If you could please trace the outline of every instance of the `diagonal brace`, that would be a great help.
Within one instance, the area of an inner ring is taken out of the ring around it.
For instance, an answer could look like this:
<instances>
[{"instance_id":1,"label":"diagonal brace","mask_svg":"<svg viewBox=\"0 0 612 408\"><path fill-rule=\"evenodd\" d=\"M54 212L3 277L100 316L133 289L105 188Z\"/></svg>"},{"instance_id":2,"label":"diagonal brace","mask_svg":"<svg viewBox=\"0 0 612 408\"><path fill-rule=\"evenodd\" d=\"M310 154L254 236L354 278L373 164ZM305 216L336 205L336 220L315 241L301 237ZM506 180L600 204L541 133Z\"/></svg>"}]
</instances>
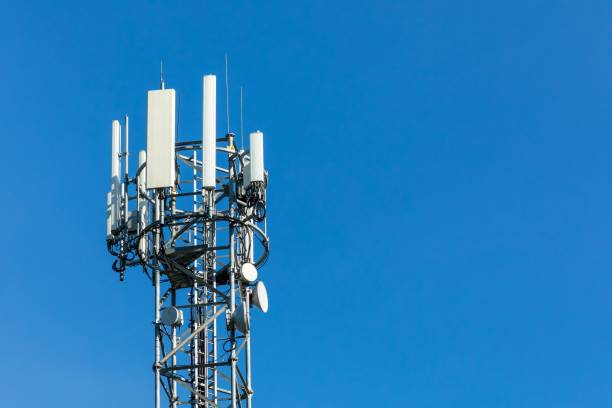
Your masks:
<instances>
[{"instance_id":1,"label":"diagonal brace","mask_svg":"<svg viewBox=\"0 0 612 408\"><path fill-rule=\"evenodd\" d=\"M216 319L220 315L225 312L226 306L223 306L218 309L216 313L210 317L195 330L187 337L180 342L177 346L166 354L156 365L157 369L161 369L163 364L164 364L174 355L179 351L193 339L196 335L202 331Z\"/></svg>"}]
</instances>

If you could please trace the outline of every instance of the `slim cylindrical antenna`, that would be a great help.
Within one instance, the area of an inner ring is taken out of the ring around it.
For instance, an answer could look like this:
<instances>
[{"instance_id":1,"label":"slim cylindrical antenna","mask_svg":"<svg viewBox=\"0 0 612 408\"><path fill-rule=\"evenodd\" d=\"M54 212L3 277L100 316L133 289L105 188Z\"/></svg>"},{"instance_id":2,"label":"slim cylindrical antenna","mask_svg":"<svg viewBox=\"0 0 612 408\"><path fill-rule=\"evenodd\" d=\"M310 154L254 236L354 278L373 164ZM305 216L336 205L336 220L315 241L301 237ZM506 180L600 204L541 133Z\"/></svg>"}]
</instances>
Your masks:
<instances>
[{"instance_id":1,"label":"slim cylindrical antenna","mask_svg":"<svg viewBox=\"0 0 612 408\"><path fill-rule=\"evenodd\" d=\"M121 130L121 126L118 120L112 120L112 150L111 173L111 185L113 185L119 181L120 167L120 146Z\"/></svg>"},{"instance_id":2,"label":"slim cylindrical antenna","mask_svg":"<svg viewBox=\"0 0 612 408\"><path fill-rule=\"evenodd\" d=\"M165 89L165 85L163 77L163 60L160 60L160 89Z\"/></svg>"},{"instance_id":3,"label":"slim cylindrical antenna","mask_svg":"<svg viewBox=\"0 0 612 408\"><path fill-rule=\"evenodd\" d=\"M111 219L112 229L117 230L121 208L120 174L120 162L121 140L121 126L118 120L112 120L112 147L111 170L111 199L112 203L111 212Z\"/></svg>"},{"instance_id":4,"label":"slim cylindrical antenna","mask_svg":"<svg viewBox=\"0 0 612 408\"><path fill-rule=\"evenodd\" d=\"M225 57L225 80L226 102L226 109L227 129L227 133L230 133L230 123L229 102L229 89L228 68L228 57L226 52Z\"/></svg>"},{"instance_id":5,"label":"slim cylindrical antenna","mask_svg":"<svg viewBox=\"0 0 612 408\"><path fill-rule=\"evenodd\" d=\"M125 136L124 161L124 172L125 178L127 181L128 177L128 171L129 149L129 118L126 114L124 118Z\"/></svg>"},{"instance_id":6,"label":"slim cylindrical antenna","mask_svg":"<svg viewBox=\"0 0 612 408\"><path fill-rule=\"evenodd\" d=\"M244 145L243 128L243 88L241 85L240 90L240 128L241 146L240 146L242 150L244 149Z\"/></svg>"},{"instance_id":7,"label":"slim cylindrical antenna","mask_svg":"<svg viewBox=\"0 0 612 408\"><path fill-rule=\"evenodd\" d=\"M129 217L128 196L128 182L129 178L128 169L129 147L129 119L127 115L125 115L124 120L125 134L124 157L124 179L122 185L123 214L124 218L124 222L128 222Z\"/></svg>"},{"instance_id":8,"label":"slim cylindrical antenna","mask_svg":"<svg viewBox=\"0 0 612 408\"><path fill-rule=\"evenodd\" d=\"M111 240L112 236L112 229L113 227L112 222L113 224L112 216L113 212L112 207L113 203L112 202L112 192L108 192L107 195L107 199L106 204L107 202L106 213L106 238Z\"/></svg>"},{"instance_id":9,"label":"slim cylindrical antenna","mask_svg":"<svg viewBox=\"0 0 612 408\"><path fill-rule=\"evenodd\" d=\"M142 150L139 153L139 167L140 171L137 175L137 194L138 216L138 233L142 232L148 225L148 206L146 194L147 194L146 185L146 151ZM144 237L139 240L139 250L142 257L148 252L147 239L148 238ZM141 196L141 194L146 196Z\"/></svg>"},{"instance_id":10,"label":"slim cylindrical antenna","mask_svg":"<svg viewBox=\"0 0 612 408\"><path fill-rule=\"evenodd\" d=\"M216 185L216 93L216 75L205 75L203 79L203 140L202 144L203 152L203 187L208 190L214 190Z\"/></svg>"}]
</instances>

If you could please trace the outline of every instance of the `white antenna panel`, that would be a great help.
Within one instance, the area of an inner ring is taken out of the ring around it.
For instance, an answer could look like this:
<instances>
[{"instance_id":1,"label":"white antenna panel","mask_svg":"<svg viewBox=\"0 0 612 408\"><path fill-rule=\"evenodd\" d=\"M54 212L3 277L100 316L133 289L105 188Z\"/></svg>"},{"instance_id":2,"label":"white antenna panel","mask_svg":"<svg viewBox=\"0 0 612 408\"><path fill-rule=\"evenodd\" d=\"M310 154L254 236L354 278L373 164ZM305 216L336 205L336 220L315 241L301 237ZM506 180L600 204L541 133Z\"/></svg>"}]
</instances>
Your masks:
<instances>
[{"instance_id":1,"label":"white antenna panel","mask_svg":"<svg viewBox=\"0 0 612 408\"><path fill-rule=\"evenodd\" d=\"M203 140L202 148L203 152L203 188L210 190L214 190L216 185L216 94L216 75L205 75L203 78Z\"/></svg>"},{"instance_id":2,"label":"white antenna panel","mask_svg":"<svg viewBox=\"0 0 612 408\"><path fill-rule=\"evenodd\" d=\"M145 165L145 167L139 174L137 180L137 196L139 220L139 234L148 224L148 204L146 198L141 196L141 194L146 194L146 152L143 150L139 152L139 168ZM139 242L139 249L142 255L147 252L147 240L142 238Z\"/></svg>"},{"instance_id":3,"label":"white antenna panel","mask_svg":"<svg viewBox=\"0 0 612 408\"><path fill-rule=\"evenodd\" d=\"M113 238L112 237L112 220L111 216L112 212L112 193L108 191L107 195L106 204L107 202L106 211L106 235L107 239Z\"/></svg>"},{"instance_id":4,"label":"white antenna panel","mask_svg":"<svg viewBox=\"0 0 612 408\"><path fill-rule=\"evenodd\" d=\"M111 184L119 183L120 163L120 148L121 126L118 120L112 120L112 146L111 169Z\"/></svg>"},{"instance_id":5,"label":"white antenna panel","mask_svg":"<svg viewBox=\"0 0 612 408\"><path fill-rule=\"evenodd\" d=\"M263 139L263 132L257 131L250 134L250 182L264 182L264 162Z\"/></svg>"},{"instance_id":6,"label":"white antenna panel","mask_svg":"<svg viewBox=\"0 0 612 408\"><path fill-rule=\"evenodd\" d=\"M121 138L121 126L118 120L112 120L112 146L111 169L111 229L114 230L118 229L121 200L120 197L121 193L120 174L120 160Z\"/></svg>"},{"instance_id":7,"label":"white antenna panel","mask_svg":"<svg viewBox=\"0 0 612 408\"><path fill-rule=\"evenodd\" d=\"M250 162L249 162L245 164L243 168L243 185L245 188L250 184L251 180L251 167Z\"/></svg>"},{"instance_id":8,"label":"white antenna panel","mask_svg":"<svg viewBox=\"0 0 612 408\"><path fill-rule=\"evenodd\" d=\"M148 91L147 130L147 151L146 184L147 189L152 189L170 187L174 186L175 178L175 131L176 127L175 116L175 90L171 89Z\"/></svg>"}]
</instances>

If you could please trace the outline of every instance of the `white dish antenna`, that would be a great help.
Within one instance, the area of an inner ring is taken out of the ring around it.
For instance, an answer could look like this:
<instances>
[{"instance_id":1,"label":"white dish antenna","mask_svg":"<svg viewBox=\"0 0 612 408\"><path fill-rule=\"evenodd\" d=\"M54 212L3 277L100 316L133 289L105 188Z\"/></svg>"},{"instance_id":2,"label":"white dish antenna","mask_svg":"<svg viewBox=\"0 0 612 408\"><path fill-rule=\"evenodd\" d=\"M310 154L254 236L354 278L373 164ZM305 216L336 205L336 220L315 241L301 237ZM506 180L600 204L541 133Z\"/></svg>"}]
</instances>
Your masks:
<instances>
[{"instance_id":1,"label":"white dish antenna","mask_svg":"<svg viewBox=\"0 0 612 408\"><path fill-rule=\"evenodd\" d=\"M248 315L242 303L241 305L237 306L232 316L232 321L235 328L239 331L243 333L247 333L249 329L249 324Z\"/></svg>"},{"instance_id":2,"label":"white dish antenna","mask_svg":"<svg viewBox=\"0 0 612 408\"><path fill-rule=\"evenodd\" d=\"M247 262L242 265L239 272L240 277L244 282L248 283L252 283L256 281L257 279L258 274L257 269L252 263Z\"/></svg>"},{"instance_id":3,"label":"white dish antenna","mask_svg":"<svg viewBox=\"0 0 612 408\"><path fill-rule=\"evenodd\" d=\"M184 320L183 317L183 311L173 306L172 306L163 310L161 314L160 320L162 324L169 326L175 326L177 327L182 326Z\"/></svg>"},{"instance_id":4,"label":"white dish antenna","mask_svg":"<svg viewBox=\"0 0 612 408\"><path fill-rule=\"evenodd\" d=\"M263 313L267 313L269 309L269 304L268 299L267 290L263 282L259 281L255 286L252 292L251 299L251 303L260 309Z\"/></svg>"}]
</instances>

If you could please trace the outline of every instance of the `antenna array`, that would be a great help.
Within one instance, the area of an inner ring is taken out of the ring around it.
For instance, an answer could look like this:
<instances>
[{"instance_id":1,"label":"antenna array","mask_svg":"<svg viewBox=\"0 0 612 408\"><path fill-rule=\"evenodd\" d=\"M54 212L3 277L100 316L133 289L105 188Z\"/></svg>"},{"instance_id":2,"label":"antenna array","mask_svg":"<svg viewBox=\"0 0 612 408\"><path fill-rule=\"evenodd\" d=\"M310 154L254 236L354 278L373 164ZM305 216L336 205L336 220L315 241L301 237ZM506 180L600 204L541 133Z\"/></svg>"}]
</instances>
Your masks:
<instances>
[{"instance_id":1,"label":"antenna array","mask_svg":"<svg viewBox=\"0 0 612 408\"><path fill-rule=\"evenodd\" d=\"M127 267L140 267L152 282L154 302L154 348L155 408L161 408L162 395L170 408L186 405L193 407L251 407L253 392L252 382L250 313L254 306L264 313L268 310L267 290L257 275L268 257L269 247L266 229L266 191L268 175L264 167L263 132L250 133L250 154L235 145L235 135L229 132L222 137L216 135L216 75L205 75L203 79L203 135L199 140L176 141L176 94L174 89L165 89L162 78L160 89L148 91L147 130L147 149L139 152L139 163L133 178L128 175L128 120L126 115L122 139L122 125L116 120L112 122L111 190L107 195L106 236L108 250L115 258L113 268L123 281Z\"/></svg>"}]
</instances>

